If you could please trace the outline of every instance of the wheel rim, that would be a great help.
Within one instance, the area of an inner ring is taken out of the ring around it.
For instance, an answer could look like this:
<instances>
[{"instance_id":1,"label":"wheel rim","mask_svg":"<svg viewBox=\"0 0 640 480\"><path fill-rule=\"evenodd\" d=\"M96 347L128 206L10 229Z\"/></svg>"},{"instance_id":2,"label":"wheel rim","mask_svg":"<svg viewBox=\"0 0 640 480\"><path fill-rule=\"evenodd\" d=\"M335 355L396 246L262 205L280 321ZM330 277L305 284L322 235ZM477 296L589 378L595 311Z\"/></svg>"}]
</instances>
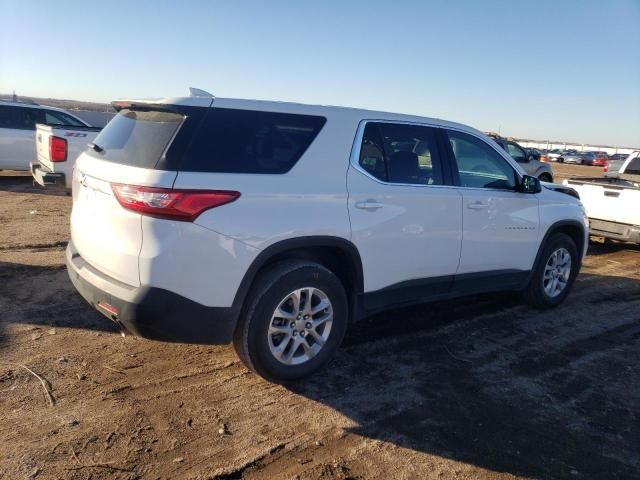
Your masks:
<instances>
[{"instance_id":1,"label":"wheel rim","mask_svg":"<svg viewBox=\"0 0 640 480\"><path fill-rule=\"evenodd\" d=\"M561 294L565 289L569 280L571 272L571 256L566 248L559 248L552 253L548 259L545 266L543 278L543 288L547 296L554 298Z\"/></svg>"},{"instance_id":2,"label":"wheel rim","mask_svg":"<svg viewBox=\"0 0 640 480\"><path fill-rule=\"evenodd\" d=\"M333 308L329 297L320 289L313 287L303 287L290 293L280 301L271 318L267 334L269 347L272 355L280 362L286 365L297 365L307 362L318 354L324 346L331 332L333 317Z\"/></svg>"}]
</instances>

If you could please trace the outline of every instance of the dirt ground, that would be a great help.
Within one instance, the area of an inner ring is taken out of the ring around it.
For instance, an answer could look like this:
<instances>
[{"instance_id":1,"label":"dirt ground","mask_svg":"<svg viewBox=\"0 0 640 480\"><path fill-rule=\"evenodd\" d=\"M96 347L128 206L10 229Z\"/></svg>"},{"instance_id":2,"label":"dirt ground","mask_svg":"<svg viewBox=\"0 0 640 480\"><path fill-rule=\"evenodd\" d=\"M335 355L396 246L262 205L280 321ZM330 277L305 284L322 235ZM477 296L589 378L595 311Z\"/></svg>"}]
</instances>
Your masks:
<instances>
[{"instance_id":1,"label":"dirt ground","mask_svg":"<svg viewBox=\"0 0 640 480\"><path fill-rule=\"evenodd\" d=\"M172 344L119 335L113 324L87 306L74 290L63 267L71 198L36 189L26 177L1 175L0 180L0 479L344 479L557 479L640 479L640 247L615 244L592 244L585 265L568 300L555 310L540 312L519 304L513 295L487 295L396 311L363 321L353 329L336 359L321 373L303 383L287 387L269 384L246 370L230 347ZM559 175L598 175L599 168L553 165Z\"/></svg>"}]
</instances>

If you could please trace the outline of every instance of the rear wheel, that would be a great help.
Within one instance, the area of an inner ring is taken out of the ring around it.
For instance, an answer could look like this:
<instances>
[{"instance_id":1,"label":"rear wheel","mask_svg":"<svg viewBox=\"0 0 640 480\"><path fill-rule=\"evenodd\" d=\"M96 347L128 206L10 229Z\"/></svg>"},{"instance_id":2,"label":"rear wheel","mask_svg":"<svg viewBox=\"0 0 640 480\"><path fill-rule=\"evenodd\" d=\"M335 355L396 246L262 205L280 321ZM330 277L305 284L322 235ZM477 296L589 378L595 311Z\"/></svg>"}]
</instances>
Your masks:
<instances>
[{"instance_id":1,"label":"rear wheel","mask_svg":"<svg viewBox=\"0 0 640 480\"><path fill-rule=\"evenodd\" d=\"M307 377L325 365L334 354L343 339L348 321L348 309L346 293L339 279L330 271L317 263L298 260L291 260L276 264L258 277L247 299L246 307L234 334L234 346L241 360L252 370L270 381L285 382Z\"/></svg>"},{"instance_id":2,"label":"rear wheel","mask_svg":"<svg viewBox=\"0 0 640 480\"><path fill-rule=\"evenodd\" d=\"M547 242L532 275L530 282L524 293L525 300L534 307L541 308L548 308L557 306L566 298L577 275L580 263L580 259L575 243L567 234L557 233L551 236Z\"/></svg>"}]
</instances>

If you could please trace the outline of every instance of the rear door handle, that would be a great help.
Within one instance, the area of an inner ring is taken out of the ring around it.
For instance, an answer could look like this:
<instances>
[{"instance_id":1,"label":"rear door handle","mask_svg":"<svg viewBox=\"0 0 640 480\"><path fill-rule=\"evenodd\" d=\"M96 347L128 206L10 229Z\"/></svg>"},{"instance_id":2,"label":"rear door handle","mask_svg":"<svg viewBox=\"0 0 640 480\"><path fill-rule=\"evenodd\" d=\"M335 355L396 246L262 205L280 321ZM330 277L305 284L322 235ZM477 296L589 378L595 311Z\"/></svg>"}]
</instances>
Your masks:
<instances>
[{"instance_id":1,"label":"rear door handle","mask_svg":"<svg viewBox=\"0 0 640 480\"><path fill-rule=\"evenodd\" d=\"M472 202L474 203L469 203L467 204L467 208L475 210L480 210L484 209L488 207L488 204L480 202Z\"/></svg>"},{"instance_id":2,"label":"rear door handle","mask_svg":"<svg viewBox=\"0 0 640 480\"><path fill-rule=\"evenodd\" d=\"M380 208L382 208L382 204L374 200L368 200L366 201L360 201L355 203L355 207L360 209L369 210L376 210Z\"/></svg>"}]
</instances>

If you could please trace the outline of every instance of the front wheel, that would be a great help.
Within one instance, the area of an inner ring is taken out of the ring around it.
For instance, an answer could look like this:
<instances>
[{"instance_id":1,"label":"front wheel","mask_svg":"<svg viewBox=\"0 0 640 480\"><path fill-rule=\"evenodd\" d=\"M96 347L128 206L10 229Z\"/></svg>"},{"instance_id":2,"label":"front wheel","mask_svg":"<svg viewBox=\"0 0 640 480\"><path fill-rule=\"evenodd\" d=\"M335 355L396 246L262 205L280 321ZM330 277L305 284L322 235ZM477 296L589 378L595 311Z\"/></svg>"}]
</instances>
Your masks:
<instances>
[{"instance_id":1,"label":"front wheel","mask_svg":"<svg viewBox=\"0 0 640 480\"><path fill-rule=\"evenodd\" d=\"M524 294L525 299L528 303L537 308L549 308L557 306L566 298L577 275L580 264L580 258L575 243L567 234L557 233L550 237L544 248Z\"/></svg>"},{"instance_id":2,"label":"front wheel","mask_svg":"<svg viewBox=\"0 0 640 480\"><path fill-rule=\"evenodd\" d=\"M314 262L298 260L290 260L278 263L259 275L247 299L247 303L234 335L234 346L238 355L245 365L259 375L271 381L282 382L297 380L309 376L325 365L337 350L345 334L348 321L348 303L344 288L338 277L321 265Z\"/></svg>"}]
</instances>

